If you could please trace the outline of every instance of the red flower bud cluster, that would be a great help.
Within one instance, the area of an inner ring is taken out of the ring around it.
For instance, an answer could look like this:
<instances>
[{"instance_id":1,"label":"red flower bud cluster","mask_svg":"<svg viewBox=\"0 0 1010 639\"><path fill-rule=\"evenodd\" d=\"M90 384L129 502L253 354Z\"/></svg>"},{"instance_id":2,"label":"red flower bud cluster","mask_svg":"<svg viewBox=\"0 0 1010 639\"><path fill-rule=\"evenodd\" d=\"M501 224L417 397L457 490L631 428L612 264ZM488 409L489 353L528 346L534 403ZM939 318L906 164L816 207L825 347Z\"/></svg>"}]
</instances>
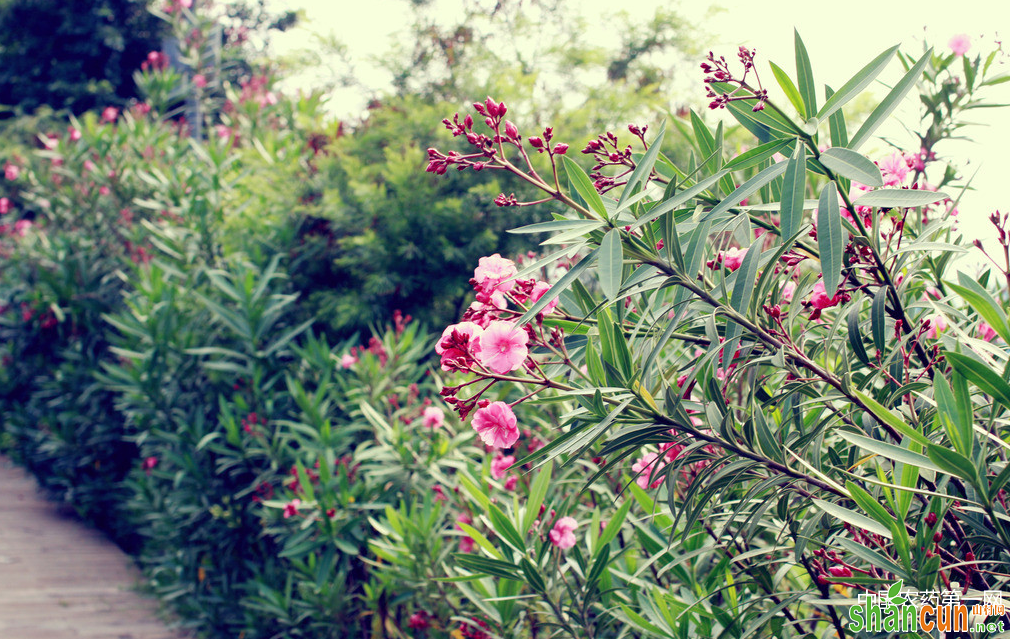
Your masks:
<instances>
[{"instance_id":1,"label":"red flower bud cluster","mask_svg":"<svg viewBox=\"0 0 1010 639\"><path fill-rule=\"evenodd\" d=\"M701 65L701 69L706 74L705 81L708 97L713 99L709 104L710 109L724 108L729 102L744 100L756 100L751 111L757 112L763 110L769 93L762 87L754 62L756 51L740 46L738 50L738 57L744 68L744 75L737 79L730 70L726 59L722 55L717 59L711 51L705 61ZM717 91L713 84L723 84L736 85L732 92ZM758 85L756 89L749 86L746 82L747 76L752 70Z\"/></svg>"}]
</instances>

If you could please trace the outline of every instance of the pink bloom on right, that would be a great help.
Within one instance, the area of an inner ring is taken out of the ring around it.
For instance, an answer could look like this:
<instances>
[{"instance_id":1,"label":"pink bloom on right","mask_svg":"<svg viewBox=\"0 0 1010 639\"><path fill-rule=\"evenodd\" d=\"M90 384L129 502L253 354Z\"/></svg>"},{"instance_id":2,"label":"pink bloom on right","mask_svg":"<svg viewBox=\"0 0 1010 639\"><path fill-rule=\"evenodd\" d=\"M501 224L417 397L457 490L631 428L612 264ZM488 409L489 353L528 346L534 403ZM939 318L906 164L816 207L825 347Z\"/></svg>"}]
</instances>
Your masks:
<instances>
[{"instance_id":1,"label":"pink bloom on right","mask_svg":"<svg viewBox=\"0 0 1010 639\"><path fill-rule=\"evenodd\" d=\"M948 45L954 54L954 55L959 57L964 55L971 48L971 38L966 34L959 34L954 36L949 40Z\"/></svg>"},{"instance_id":2,"label":"pink bloom on right","mask_svg":"<svg viewBox=\"0 0 1010 639\"><path fill-rule=\"evenodd\" d=\"M977 332L980 338L986 341L993 341L997 335L995 331L989 324L984 321L981 321L977 329Z\"/></svg>"},{"instance_id":3,"label":"pink bloom on right","mask_svg":"<svg viewBox=\"0 0 1010 639\"><path fill-rule=\"evenodd\" d=\"M501 401L496 401L477 411L474 416L472 422L473 427L481 439L486 445L498 448L510 448L519 438L519 431L516 417L509 405Z\"/></svg>"},{"instance_id":4,"label":"pink bloom on right","mask_svg":"<svg viewBox=\"0 0 1010 639\"><path fill-rule=\"evenodd\" d=\"M557 521L553 528L549 533L550 540L555 546L561 549L567 549L573 547L576 542L574 531L578 524L574 518L570 517L563 517Z\"/></svg>"}]
</instances>

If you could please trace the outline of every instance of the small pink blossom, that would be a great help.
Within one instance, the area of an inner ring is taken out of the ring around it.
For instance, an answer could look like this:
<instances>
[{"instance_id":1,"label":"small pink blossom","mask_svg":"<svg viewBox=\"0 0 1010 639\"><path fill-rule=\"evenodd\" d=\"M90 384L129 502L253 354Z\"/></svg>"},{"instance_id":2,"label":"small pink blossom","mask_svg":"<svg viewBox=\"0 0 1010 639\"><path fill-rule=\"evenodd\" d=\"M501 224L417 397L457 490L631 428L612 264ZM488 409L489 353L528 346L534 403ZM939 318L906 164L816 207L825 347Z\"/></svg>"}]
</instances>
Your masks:
<instances>
[{"instance_id":1,"label":"small pink blossom","mask_svg":"<svg viewBox=\"0 0 1010 639\"><path fill-rule=\"evenodd\" d=\"M503 456L505 455L499 455L491 462L491 475L495 480L499 480L506 475L508 470L516 461L514 455Z\"/></svg>"},{"instance_id":2,"label":"small pink blossom","mask_svg":"<svg viewBox=\"0 0 1010 639\"><path fill-rule=\"evenodd\" d=\"M928 296L938 300L942 299L942 294L940 290L936 287L932 285L928 285L925 287L925 291Z\"/></svg>"},{"instance_id":3,"label":"small pink blossom","mask_svg":"<svg viewBox=\"0 0 1010 639\"><path fill-rule=\"evenodd\" d=\"M883 175L885 185L890 186L897 186L903 184L907 177L910 169L908 161L902 153L896 151L886 158L877 163Z\"/></svg>"},{"instance_id":4,"label":"small pink blossom","mask_svg":"<svg viewBox=\"0 0 1010 639\"><path fill-rule=\"evenodd\" d=\"M827 296L825 285L821 279L814 286L809 300L810 304L814 309L821 310L837 305L841 300L841 296L837 294L832 297Z\"/></svg>"},{"instance_id":5,"label":"small pink blossom","mask_svg":"<svg viewBox=\"0 0 1010 639\"><path fill-rule=\"evenodd\" d=\"M119 111L116 107L108 106L102 112L101 117L105 122L110 123L115 122L119 115Z\"/></svg>"},{"instance_id":6,"label":"small pink blossom","mask_svg":"<svg viewBox=\"0 0 1010 639\"><path fill-rule=\"evenodd\" d=\"M193 84L197 87L201 89L207 87L207 82L206 77L202 74L197 74L193 76Z\"/></svg>"},{"instance_id":7,"label":"small pink blossom","mask_svg":"<svg viewBox=\"0 0 1010 639\"><path fill-rule=\"evenodd\" d=\"M479 263L474 272L474 284L475 288L489 293L495 290L505 293L511 290L515 284L513 279L518 272L513 261L502 257L497 253L490 256L480 257Z\"/></svg>"},{"instance_id":8,"label":"small pink blossom","mask_svg":"<svg viewBox=\"0 0 1010 639\"><path fill-rule=\"evenodd\" d=\"M340 362L343 369L347 369L351 368L354 364L358 362L358 358L353 355L346 353L342 355Z\"/></svg>"},{"instance_id":9,"label":"small pink blossom","mask_svg":"<svg viewBox=\"0 0 1010 639\"><path fill-rule=\"evenodd\" d=\"M444 413L442 409L434 406L430 406L425 408L422 415L423 427L432 429L441 427L444 422Z\"/></svg>"},{"instance_id":10,"label":"small pink blossom","mask_svg":"<svg viewBox=\"0 0 1010 639\"><path fill-rule=\"evenodd\" d=\"M742 264L742 262L748 250L735 247L732 247L721 254L723 263L728 270L733 271L737 270Z\"/></svg>"},{"instance_id":11,"label":"small pink blossom","mask_svg":"<svg viewBox=\"0 0 1010 639\"><path fill-rule=\"evenodd\" d=\"M783 287L781 293L781 301L785 303L789 303L792 299L796 288L796 283L793 281L788 281Z\"/></svg>"},{"instance_id":12,"label":"small pink blossom","mask_svg":"<svg viewBox=\"0 0 1010 639\"><path fill-rule=\"evenodd\" d=\"M301 500L297 498L290 500L290 502L284 506L283 515L285 519L289 518L298 514L298 510L301 504Z\"/></svg>"},{"instance_id":13,"label":"small pink blossom","mask_svg":"<svg viewBox=\"0 0 1010 639\"><path fill-rule=\"evenodd\" d=\"M9 162L7 162L4 167L5 178L10 181L16 181L20 175L20 167L16 164Z\"/></svg>"},{"instance_id":14,"label":"small pink blossom","mask_svg":"<svg viewBox=\"0 0 1010 639\"><path fill-rule=\"evenodd\" d=\"M541 281L537 281L532 290L530 297L530 301L534 303L540 300L547 291L550 290L551 286L548 282ZM552 301L548 303L542 311L545 315L553 312L559 303L559 298L555 297Z\"/></svg>"},{"instance_id":15,"label":"small pink blossom","mask_svg":"<svg viewBox=\"0 0 1010 639\"><path fill-rule=\"evenodd\" d=\"M429 616L427 612L423 611L419 611L413 613L408 620L408 628L416 630L426 630L430 625L428 618Z\"/></svg>"},{"instance_id":16,"label":"small pink blossom","mask_svg":"<svg viewBox=\"0 0 1010 639\"><path fill-rule=\"evenodd\" d=\"M977 332L980 338L986 341L993 341L997 335L996 331L987 323L985 321L981 321L977 329Z\"/></svg>"},{"instance_id":17,"label":"small pink blossom","mask_svg":"<svg viewBox=\"0 0 1010 639\"><path fill-rule=\"evenodd\" d=\"M927 339L938 339L939 333L947 329L948 325L944 317L939 314L933 314L926 319L929 321L929 327L924 334Z\"/></svg>"},{"instance_id":18,"label":"small pink blossom","mask_svg":"<svg viewBox=\"0 0 1010 639\"><path fill-rule=\"evenodd\" d=\"M572 548L576 543L574 532L578 525L575 519L571 517L562 517L556 523L553 528L549 533L549 537L552 543L557 547L561 549L565 549Z\"/></svg>"},{"instance_id":19,"label":"small pink blossom","mask_svg":"<svg viewBox=\"0 0 1010 639\"><path fill-rule=\"evenodd\" d=\"M69 139L75 142L80 140L82 136L81 132L71 125L68 129Z\"/></svg>"},{"instance_id":20,"label":"small pink blossom","mask_svg":"<svg viewBox=\"0 0 1010 639\"><path fill-rule=\"evenodd\" d=\"M632 466L632 471L637 475L636 482L642 489L654 489L659 487L663 481L662 477L657 477L650 483L650 477L652 474L659 455L654 452L649 452L635 462Z\"/></svg>"},{"instance_id":21,"label":"small pink blossom","mask_svg":"<svg viewBox=\"0 0 1010 639\"><path fill-rule=\"evenodd\" d=\"M0 215L4 215L10 212L11 208L11 204L9 198L5 197L0 197Z\"/></svg>"},{"instance_id":22,"label":"small pink blossom","mask_svg":"<svg viewBox=\"0 0 1010 639\"><path fill-rule=\"evenodd\" d=\"M33 224L30 220L22 219L15 222L13 231L16 236L20 237L24 237L28 232L32 228Z\"/></svg>"},{"instance_id":23,"label":"small pink blossom","mask_svg":"<svg viewBox=\"0 0 1010 639\"><path fill-rule=\"evenodd\" d=\"M509 448L519 439L519 433L516 416L509 405L501 401L496 401L477 411L474 416L472 422L473 427L485 444L498 448Z\"/></svg>"},{"instance_id":24,"label":"small pink blossom","mask_svg":"<svg viewBox=\"0 0 1010 639\"><path fill-rule=\"evenodd\" d=\"M518 480L517 475L509 475L504 483L505 490L510 491L514 491L516 487Z\"/></svg>"},{"instance_id":25,"label":"small pink blossom","mask_svg":"<svg viewBox=\"0 0 1010 639\"><path fill-rule=\"evenodd\" d=\"M475 543L473 538L468 536L460 539L459 546L459 552L464 553L473 553Z\"/></svg>"},{"instance_id":26,"label":"small pink blossom","mask_svg":"<svg viewBox=\"0 0 1010 639\"><path fill-rule=\"evenodd\" d=\"M971 47L971 38L966 34L959 34L954 36L949 40L948 45L955 56L960 57L964 55Z\"/></svg>"},{"instance_id":27,"label":"small pink blossom","mask_svg":"<svg viewBox=\"0 0 1010 639\"><path fill-rule=\"evenodd\" d=\"M158 465L158 458L154 456L149 456L142 461L141 467L147 475L151 475L152 470Z\"/></svg>"},{"instance_id":28,"label":"small pink blossom","mask_svg":"<svg viewBox=\"0 0 1010 639\"><path fill-rule=\"evenodd\" d=\"M503 374L513 371L521 367L528 355L528 333L512 323L504 321L492 321L478 338L477 359L483 366L496 373Z\"/></svg>"},{"instance_id":29,"label":"small pink blossom","mask_svg":"<svg viewBox=\"0 0 1010 639\"><path fill-rule=\"evenodd\" d=\"M435 346L435 352L441 356L441 367L443 371L450 372L454 370L468 370L475 358L475 354L479 346L478 339L485 329L473 322L466 321L446 327Z\"/></svg>"}]
</instances>

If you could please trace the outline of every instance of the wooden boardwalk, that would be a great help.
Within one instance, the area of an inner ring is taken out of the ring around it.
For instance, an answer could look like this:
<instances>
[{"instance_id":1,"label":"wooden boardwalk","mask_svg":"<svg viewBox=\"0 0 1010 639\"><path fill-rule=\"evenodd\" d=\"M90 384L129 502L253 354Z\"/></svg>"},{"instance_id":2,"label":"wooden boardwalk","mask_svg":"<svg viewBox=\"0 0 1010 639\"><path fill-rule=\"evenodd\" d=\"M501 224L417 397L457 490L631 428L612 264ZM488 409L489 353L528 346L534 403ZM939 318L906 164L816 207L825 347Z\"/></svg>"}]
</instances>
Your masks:
<instances>
[{"instance_id":1,"label":"wooden boardwalk","mask_svg":"<svg viewBox=\"0 0 1010 639\"><path fill-rule=\"evenodd\" d=\"M135 592L140 576L128 556L99 532L59 512L59 508L41 495L34 480L8 460L0 456L0 639L181 639L182 633L172 631L158 618L156 602Z\"/></svg>"}]
</instances>

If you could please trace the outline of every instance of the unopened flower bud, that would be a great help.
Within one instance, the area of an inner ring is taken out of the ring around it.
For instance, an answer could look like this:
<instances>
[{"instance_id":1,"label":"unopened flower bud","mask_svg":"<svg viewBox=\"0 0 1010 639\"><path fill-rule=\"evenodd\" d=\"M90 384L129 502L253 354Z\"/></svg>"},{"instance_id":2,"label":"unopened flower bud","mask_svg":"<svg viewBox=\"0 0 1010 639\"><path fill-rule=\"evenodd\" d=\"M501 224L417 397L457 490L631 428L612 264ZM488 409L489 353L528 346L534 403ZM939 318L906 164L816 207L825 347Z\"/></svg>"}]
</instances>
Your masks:
<instances>
[{"instance_id":1,"label":"unopened flower bud","mask_svg":"<svg viewBox=\"0 0 1010 639\"><path fill-rule=\"evenodd\" d=\"M935 525L937 521L937 517L935 513L931 512L926 515L925 520L926 524L931 527Z\"/></svg>"},{"instance_id":2,"label":"unopened flower bud","mask_svg":"<svg viewBox=\"0 0 1010 639\"><path fill-rule=\"evenodd\" d=\"M558 143L553 147L552 153L556 155L564 155L567 151L570 145L562 143Z\"/></svg>"},{"instance_id":3,"label":"unopened flower bud","mask_svg":"<svg viewBox=\"0 0 1010 639\"><path fill-rule=\"evenodd\" d=\"M537 149L543 149L544 143L542 139L538 136L534 136L529 138L528 137L528 141L531 146Z\"/></svg>"},{"instance_id":4,"label":"unopened flower bud","mask_svg":"<svg viewBox=\"0 0 1010 639\"><path fill-rule=\"evenodd\" d=\"M517 127L510 121L506 120L504 123L505 127L505 132L507 137L514 140L519 137L519 133Z\"/></svg>"}]
</instances>

